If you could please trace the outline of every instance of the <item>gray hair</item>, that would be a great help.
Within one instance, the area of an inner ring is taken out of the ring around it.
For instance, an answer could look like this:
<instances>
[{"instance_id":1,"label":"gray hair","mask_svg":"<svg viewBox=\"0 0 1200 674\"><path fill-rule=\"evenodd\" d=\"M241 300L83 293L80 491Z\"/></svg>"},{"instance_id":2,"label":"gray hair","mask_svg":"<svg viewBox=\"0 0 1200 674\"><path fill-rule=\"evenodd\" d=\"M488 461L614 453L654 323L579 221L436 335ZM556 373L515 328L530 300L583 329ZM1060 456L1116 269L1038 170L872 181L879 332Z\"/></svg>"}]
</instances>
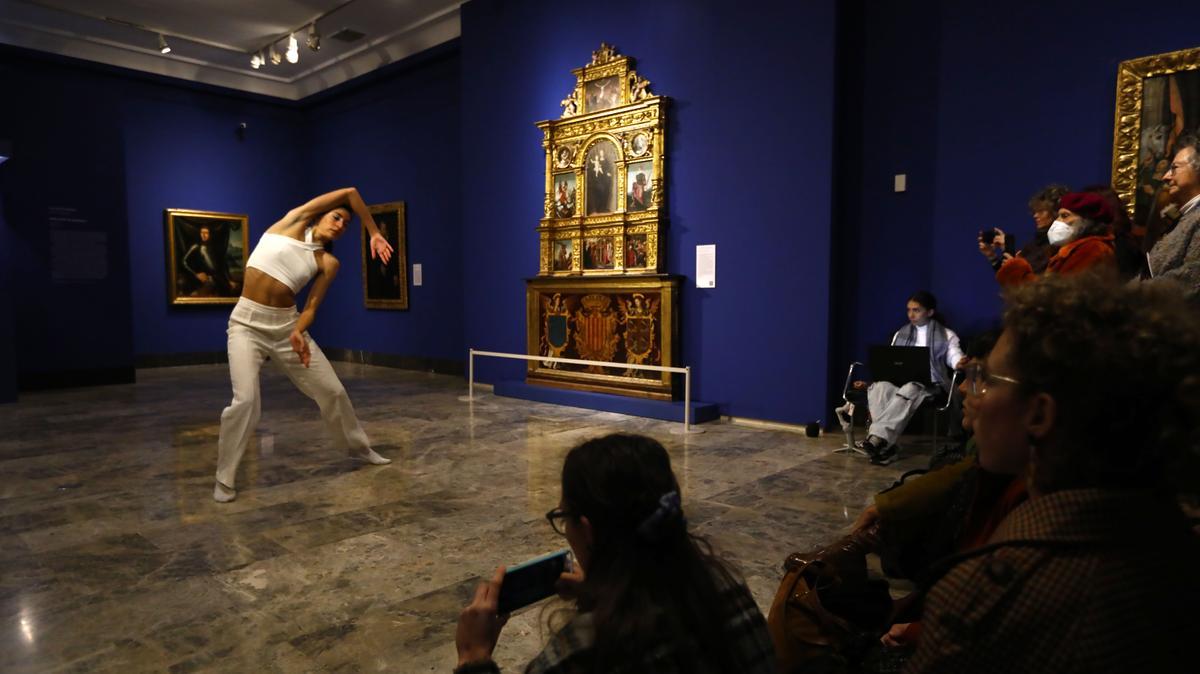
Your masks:
<instances>
[{"instance_id":1,"label":"gray hair","mask_svg":"<svg viewBox=\"0 0 1200 674\"><path fill-rule=\"evenodd\" d=\"M1200 173L1200 138L1194 135L1189 135L1180 138L1176 144L1176 154L1189 147L1194 150L1188 162L1189 166L1195 171Z\"/></svg>"}]
</instances>

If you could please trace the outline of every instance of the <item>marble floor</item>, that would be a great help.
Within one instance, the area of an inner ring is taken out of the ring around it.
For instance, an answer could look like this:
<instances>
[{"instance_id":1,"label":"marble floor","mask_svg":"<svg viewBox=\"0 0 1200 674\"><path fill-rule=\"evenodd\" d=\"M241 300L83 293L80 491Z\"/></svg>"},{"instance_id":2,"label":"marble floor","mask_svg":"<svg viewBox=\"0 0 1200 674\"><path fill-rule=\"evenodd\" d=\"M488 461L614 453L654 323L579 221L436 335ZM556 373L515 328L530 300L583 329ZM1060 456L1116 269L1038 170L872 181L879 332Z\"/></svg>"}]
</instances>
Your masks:
<instances>
[{"instance_id":1,"label":"marble floor","mask_svg":"<svg viewBox=\"0 0 1200 674\"><path fill-rule=\"evenodd\" d=\"M337 369L377 450L395 461L381 468L345 459L326 439L314 405L269 368L265 368L263 418L240 471L238 500L224 506L211 500L219 413L230 397L227 371L222 365L139 370L136 385L32 393L0 409L0 672L359 672L448 672L455 663L453 637L457 616L481 574L565 546L542 516L557 504L562 457L579 440L614 431L641 432L666 445L682 485L688 521L740 567L765 614L780 577L779 563L791 551L816 547L843 532L875 492L927 458L913 455L883 469L832 451L840 435L812 439L790 431L711 422L702 435L671 434L677 424L490 396L471 404L456 400L465 390L459 378L338 362ZM508 671L518 671L543 644L547 611L536 606L514 615L502 634L495 658Z\"/></svg>"}]
</instances>

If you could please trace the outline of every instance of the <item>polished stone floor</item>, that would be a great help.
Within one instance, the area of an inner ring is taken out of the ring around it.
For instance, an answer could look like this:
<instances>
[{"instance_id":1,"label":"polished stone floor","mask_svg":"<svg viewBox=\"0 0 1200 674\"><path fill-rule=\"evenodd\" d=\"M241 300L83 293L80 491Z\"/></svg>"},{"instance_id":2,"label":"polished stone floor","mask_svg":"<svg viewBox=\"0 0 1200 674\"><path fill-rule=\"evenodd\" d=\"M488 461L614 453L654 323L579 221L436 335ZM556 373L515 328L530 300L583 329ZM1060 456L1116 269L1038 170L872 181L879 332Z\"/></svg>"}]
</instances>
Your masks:
<instances>
[{"instance_id":1,"label":"polished stone floor","mask_svg":"<svg viewBox=\"0 0 1200 674\"><path fill-rule=\"evenodd\" d=\"M18 403L0 406L0 672L359 672L448 672L455 663L453 636L457 615L481 574L564 546L542 517L558 503L558 475L565 451L582 439L615 431L646 433L666 445L681 482L688 521L740 567L765 613L780 577L779 562L792 550L814 548L842 532L876 491L926 459L915 455L883 469L832 451L840 435L811 439L799 433L712 422L701 435L671 434L676 424L484 395L472 405L458 400L466 386L457 378L338 362L337 367L377 451L396 460L390 467L366 466L339 455L325 437L314 406L269 367L264 370L263 418L239 474L239 499L223 506L211 500L219 412L230 396L227 371L219 365L139 370L137 384L22 395ZM536 607L514 615L501 637L496 660L515 672L542 646L548 612Z\"/></svg>"}]
</instances>

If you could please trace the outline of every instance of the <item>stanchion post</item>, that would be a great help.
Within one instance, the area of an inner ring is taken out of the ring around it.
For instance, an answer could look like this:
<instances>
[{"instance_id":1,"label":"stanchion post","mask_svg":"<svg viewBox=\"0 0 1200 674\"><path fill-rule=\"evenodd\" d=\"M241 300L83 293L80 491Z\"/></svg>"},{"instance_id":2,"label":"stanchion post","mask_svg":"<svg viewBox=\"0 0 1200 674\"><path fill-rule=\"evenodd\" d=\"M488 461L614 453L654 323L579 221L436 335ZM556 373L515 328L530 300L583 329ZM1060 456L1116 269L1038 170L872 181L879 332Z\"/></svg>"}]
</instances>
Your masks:
<instances>
[{"instance_id":1,"label":"stanchion post","mask_svg":"<svg viewBox=\"0 0 1200 674\"><path fill-rule=\"evenodd\" d=\"M474 367L474 357L475 351L472 347L469 352L469 382L468 399L473 402L474 377L473 373Z\"/></svg>"},{"instance_id":2,"label":"stanchion post","mask_svg":"<svg viewBox=\"0 0 1200 674\"><path fill-rule=\"evenodd\" d=\"M685 398L684 421L684 432L685 434L690 432L690 386L691 368L690 365L685 367Z\"/></svg>"}]
</instances>

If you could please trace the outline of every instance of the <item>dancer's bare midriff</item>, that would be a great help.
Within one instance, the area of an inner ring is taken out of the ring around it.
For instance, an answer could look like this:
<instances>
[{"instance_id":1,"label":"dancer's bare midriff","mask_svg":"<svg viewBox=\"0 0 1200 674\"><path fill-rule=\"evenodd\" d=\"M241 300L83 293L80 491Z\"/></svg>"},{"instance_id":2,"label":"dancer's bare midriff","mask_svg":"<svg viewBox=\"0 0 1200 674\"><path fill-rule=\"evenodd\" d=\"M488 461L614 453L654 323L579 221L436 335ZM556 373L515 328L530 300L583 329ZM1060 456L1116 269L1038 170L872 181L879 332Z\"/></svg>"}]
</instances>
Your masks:
<instances>
[{"instance_id":1,"label":"dancer's bare midriff","mask_svg":"<svg viewBox=\"0 0 1200 674\"><path fill-rule=\"evenodd\" d=\"M252 301L272 307L287 308L295 305L295 295L288 286L258 269L251 267L246 269L244 280L242 296Z\"/></svg>"}]
</instances>

